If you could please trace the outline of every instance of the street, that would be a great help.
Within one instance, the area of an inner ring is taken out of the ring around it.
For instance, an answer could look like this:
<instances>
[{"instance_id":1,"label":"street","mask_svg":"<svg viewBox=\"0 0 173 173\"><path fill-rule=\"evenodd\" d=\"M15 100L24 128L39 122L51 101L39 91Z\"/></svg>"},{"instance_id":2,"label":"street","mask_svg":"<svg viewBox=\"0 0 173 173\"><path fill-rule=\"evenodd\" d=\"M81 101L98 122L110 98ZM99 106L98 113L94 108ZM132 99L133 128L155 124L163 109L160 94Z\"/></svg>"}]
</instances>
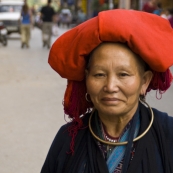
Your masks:
<instances>
[{"instance_id":1,"label":"street","mask_svg":"<svg viewBox=\"0 0 173 173\"><path fill-rule=\"evenodd\" d=\"M64 80L55 72L51 68L47 62L49 50L46 48L42 48L41 33L37 28L32 31L32 36L30 45L30 49L21 49L20 37L16 34L10 35L8 46L4 48L0 43L0 106L0 142L0 173L39 173L52 141L60 126L65 123L62 103L63 95L66 85L66 80ZM52 37L52 43L56 38L57 37ZM60 30L60 34L66 31L64 30Z\"/></svg>"},{"instance_id":2,"label":"street","mask_svg":"<svg viewBox=\"0 0 173 173\"><path fill-rule=\"evenodd\" d=\"M52 141L60 126L65 123L62 103L63 101L63 97L66 86L66 80L61 78L47 63L49 51L48 49L42 47L41 32L38 28L33 29L29 49L21 49L20 36L16 34L10 34L7 47L3 47L0 42L0 113L0 169L0 173L39 173L43 164ZM152 92L147 95L147 100L150 106L157 108L162 111L173 115L173 108L172 103L173 99L173 85L164 95L163 93L161 101L156 99L156 93ZM59 29L59 36L66 31L66 29ZM52 36L52 42L58 37Z\"/></svg>"}]
</instances>

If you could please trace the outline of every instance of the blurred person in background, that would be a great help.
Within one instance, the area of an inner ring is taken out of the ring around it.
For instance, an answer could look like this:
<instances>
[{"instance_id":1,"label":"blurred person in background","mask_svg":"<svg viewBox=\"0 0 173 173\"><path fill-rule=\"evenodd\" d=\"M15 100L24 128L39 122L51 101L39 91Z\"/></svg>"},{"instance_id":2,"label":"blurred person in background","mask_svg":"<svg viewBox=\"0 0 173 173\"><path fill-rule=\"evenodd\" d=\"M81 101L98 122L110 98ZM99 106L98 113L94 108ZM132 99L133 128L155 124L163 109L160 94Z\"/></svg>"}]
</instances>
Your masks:
<instances>
[{"instance_id":1,"label":"blurred person in background","mask_svg":"<svg viewBox=\"0 0 173 173\"><path fill-rule=\"evenodd\" d=\"M52 35L54 36L58 36L58 32L60 31L58 31L59 29L58 25L59 17L57 13L53 16L53 20L52 31Z\"/></svg>"},{"instance_id":2,"label":"blurred person in background","mask_svg":"<svg viewBox=\"0 0 173 173\"><path fill-rule=\"evenodd\" d=\"M158 5L158 0L151 0L147 2L146 2L143 7L142 10L143 11L150 13L153 13L155 9L156 10L158 8L157 3Z\"/></svg>"},{"instance_id":3,"label":"blurred person in background","mask_svg":"<svg viewBox=\"0 0 173 173\"><path fill-rule=\"evenodd\" d=\"M157 5L157 9L154 10L153 13L154 14L158 15L159 17L162 11L162 4L159 2Z\"/></svg>"},{"instance_id":4,"label":"blurred person in background","mask_svg":"<svg viewBox=\"0 0 173 173\"><path fill-rule=\"evenodd\" d=\"M32 15L32 23L34 27L35 25L36 11L35 6L33 5L30 10Z\"/></svg>"},{"instance_id":5,"label":"blurred person in background","mask_svg":"<svg viewBox=\"0 0 173 173\"><path fill-rule=\"evenodd\" d=\"M86 15L80 7L77 12L77 24L83 23L86 19Z\"/></svg>"},{"instance_id":6,"label":"blurred person in background","mask_svg":"<svg viewBox=\"0 0 173 173\"><path fill-rule=\"evenodd\" d=\"M65 25L68 29L70 27L72 20L73 17L70 9L66 8L63 8L60 13L60 17L59 15L60 19L60 24L64 27Z\"/></svg>"},{"instance_id":7,"label":"blurred person in background","mask_svg":"<svg viewBox=\"0 0 173 173\"><path fill-rule=\"evenodd\" d=\"M40 30L42 27L42 22L41 15L40 11L38 11L35 16L34 22L34 26L38 27Z\"/></svg>"},{"instance_id":8,"label":"blurred person in background","mask_svg":"<svg viewBox=\"0 0 173 173\"><path fill-rule=\"evenodd\" d=\"M47 48L50 48L51 44L52 29L53 23L53 18L55 14L55 12L53 8L51 6L51 0L48 0L47 3L47 5L43 7L42 8L40 12L41 12L42 26L42 37L43 47L47 46Z\"/></svg>"},{"instance_id":9,"label":"blurred person in background","mask_svg":"<svg viewBox=\"0 0 173 173\"><path fill-rule=\"evenodd\" d=\"M165 8L164 10L163 8L160 14L160 18L161 17L168 20L170 16L169 10Z\"/></svg>"},{"instance_id":10,"label":"blurred person in background","mask_svg":"<svg viewBox=\"0 0 173 173\"><path fill-rule=\"evenodd\" d=\"M29 47L30 33L31 33L30 31L31 27L32 15L27 4L28 3L25 3L22 8L21 15L21 48L24 48L26 46L28 49Z\"/></svg>"},{"instance_id":11,"label":"blurred person in background","mask_svg":"<svg viewBox=\"0 0 173 173\"><path fill-rule=\"evenodd\" d=\"M170 15L169 19L168 19L170 23L172 28L173 28L173 9L168 10L170 11Z\"/></svg>"}]
</instances>

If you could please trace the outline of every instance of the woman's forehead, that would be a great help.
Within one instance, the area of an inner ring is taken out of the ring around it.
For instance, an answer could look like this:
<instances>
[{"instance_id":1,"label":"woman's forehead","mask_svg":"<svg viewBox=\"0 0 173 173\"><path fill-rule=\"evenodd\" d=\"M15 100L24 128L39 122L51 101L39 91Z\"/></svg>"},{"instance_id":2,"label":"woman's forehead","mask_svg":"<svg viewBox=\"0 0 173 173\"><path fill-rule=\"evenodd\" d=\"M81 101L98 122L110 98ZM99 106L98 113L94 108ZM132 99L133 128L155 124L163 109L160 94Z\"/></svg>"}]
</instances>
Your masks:
<instances>
[{"instance_id":1,"label":"woman's forehead","mask_svg":"<svg viewBox=\"0 0 173 173\"><path fill-rule=\"evenodd\" d=\"M95 55L104 54L112 53L112 55L117 54L121 52L127 54L136 56L136 55L126 44L120 43L115 43L107 42L105 43L100 44L97 48L96 48L92 51L91 56L91 57Z\"/></svg>"},{"instance_id":2,"label":"woman's forehead","mask_svg":"<svg viewBox=\"0 0 173 173\"><path fill-rule=\"evenodd\" d=\"M125 59L130 60L128 59L136 60L136 58L138 58L136 54L129 49L125 44L117 43L103 43L97 47L92 53L90 57L90 64L91 62L91 61L96 63L97 62L101 62L102 60L107 61L109 61L110 58L112 58L112 61L117 61L117 59Z\"/></svg>"},{"instance_id":3,"label":"woman's forehead","mask_svg":"<svg viewBox=\"0 0 173 173\"><path fill-rule=\"evenodd\" d=\"M146 68L146 63L136 54L125 44L119 43L103 43L97 47L92 53L89 59L89 61L87 65L87 69L104 69L111 68L119 70L122 69L130 70L131 69L139 71L142 75Z\"/></svg>"}]
</instances>

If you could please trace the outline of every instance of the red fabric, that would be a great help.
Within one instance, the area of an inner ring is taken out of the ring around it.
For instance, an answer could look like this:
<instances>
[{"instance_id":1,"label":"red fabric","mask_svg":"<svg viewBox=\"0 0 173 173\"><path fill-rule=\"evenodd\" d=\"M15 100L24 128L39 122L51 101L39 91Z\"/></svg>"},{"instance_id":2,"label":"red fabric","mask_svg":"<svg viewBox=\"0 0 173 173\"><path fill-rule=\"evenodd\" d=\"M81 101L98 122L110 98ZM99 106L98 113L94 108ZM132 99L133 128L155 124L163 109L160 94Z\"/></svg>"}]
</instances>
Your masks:
<instances>
[{"instance_id":1,"label":"red fabric","mask_svg":"<svg viewBox=\"0 0 173 173\"><path fill-rule=\"evenodd\" d=\"M85 65L85 61L84 56L88 55L91 51L101 43L101 40L99 39L98 24L98 19L97 17L82 23L82 24L67 32L63 35L58 38L53 45L50 51L49 59L48 61L52 68L56 71L64 78L66 78L70 80L75 80L80 81L85 78L84 77Z\"/></svg>"},{"instance_id":2,"label":"red fabric","mask_svg":"<svg viewBox=\"0 0 173 173\"><path fill-rule=\"evenodd\" d=\"M93 18L74 28L67 32L56 40L51 49L49 57L49 62L53 69L59 73L62 77L71 80L75 80L80 81L84 79L85 61L84 57L87 55L96 47L102 42L109 41L116 42L120 42L127 43L132 50L133 51L141 56L149 65L154 71L163 72L173 64L173 31L168 21L156 15L144 12L132 10L121 10L112 10L104 11L99 13L98 17Z\"/></svg>"},{"instance_id":3,"label":"red fabric","mask_svg":"<svg viewBox=\"0 0 173 173\"><path fill-rule=\"evenodd\" d=\"M123 10L117 10L117 14L110 16L105 13L100 13L99 19L99 25L100 39L105 41L118 42L127 43L133 52L139 54L142 59L155 71L162 72L166 71L167 68L173 64L173 30L170 25L168 21L156 15L143 12L132 11L128 11L124 12ZM118 22L110 22L114 20Z\"/></svg>"}]
</instances>

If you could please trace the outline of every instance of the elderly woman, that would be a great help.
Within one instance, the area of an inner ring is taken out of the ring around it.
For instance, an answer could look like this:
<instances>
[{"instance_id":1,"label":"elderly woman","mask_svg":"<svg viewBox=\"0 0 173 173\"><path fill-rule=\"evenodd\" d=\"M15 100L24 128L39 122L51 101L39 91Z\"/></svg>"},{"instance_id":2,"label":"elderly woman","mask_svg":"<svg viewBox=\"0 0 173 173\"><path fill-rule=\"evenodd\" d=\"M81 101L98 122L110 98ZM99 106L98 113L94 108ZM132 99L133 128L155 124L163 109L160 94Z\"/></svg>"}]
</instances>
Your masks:
<instances>
[{"instance_id":1,"label":"elderly woman","mask_svg":"<svg viewBox=\"0 0 173 173\"><path fill-rule=\"evenodd\" d=\"M170 26L169 22L155 15L143 12L129 10L111 10L99 13L98 17L89 20L69 31L56 40L51 49L49 57L49 62L53 69L58 72L61 76L68 79L68 83L64 98L64 111L72 121L61 127L52 144L42 169L41 173L173 173L173 118L162 112L150 107L145 101L145 96L151 89L156 90L161 94L169 88L173 78L169 68L173 63L173 31Z\"/></svg>"}]
</instances>

